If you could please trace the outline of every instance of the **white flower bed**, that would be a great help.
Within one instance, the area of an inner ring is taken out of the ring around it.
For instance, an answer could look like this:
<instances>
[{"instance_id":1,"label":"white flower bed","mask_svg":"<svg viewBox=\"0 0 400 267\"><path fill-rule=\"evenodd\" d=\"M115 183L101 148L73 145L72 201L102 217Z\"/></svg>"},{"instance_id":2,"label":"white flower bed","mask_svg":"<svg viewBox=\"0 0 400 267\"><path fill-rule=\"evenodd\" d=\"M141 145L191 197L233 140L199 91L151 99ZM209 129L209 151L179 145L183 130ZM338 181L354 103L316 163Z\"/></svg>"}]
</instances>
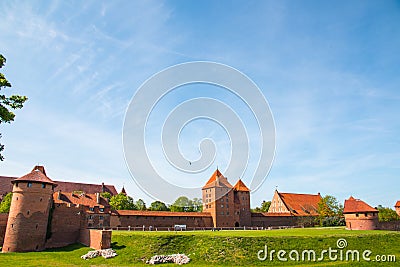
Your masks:
<instances>
[{"instance_id":1,"label":"white flower bed","mask_svg":"<svg viewBox=\"0 0 400 267\"><path fill-rule=\"evenodd\" d=\"M145 262L148 264L154 264L171 263L175 263L180 265L189 263L190 262L190 258L184 254L172 254L170 255L156 255L150 258L152 259L149 260Z\"/></svg>"},{"instance_id":2,"label":"white flower bed","mask_svg":"<svg viewBox=\"0 0 400 267\"><path fill-rule=\"evenodd\" d=\"M109 248L110 249L98 250L90 251L86 254L81 256L82 259L86 260L91 259L96 257L101 256L107 259L110 258L117 256L116 252L113 249Z\"/></svg>"}]
</instances>

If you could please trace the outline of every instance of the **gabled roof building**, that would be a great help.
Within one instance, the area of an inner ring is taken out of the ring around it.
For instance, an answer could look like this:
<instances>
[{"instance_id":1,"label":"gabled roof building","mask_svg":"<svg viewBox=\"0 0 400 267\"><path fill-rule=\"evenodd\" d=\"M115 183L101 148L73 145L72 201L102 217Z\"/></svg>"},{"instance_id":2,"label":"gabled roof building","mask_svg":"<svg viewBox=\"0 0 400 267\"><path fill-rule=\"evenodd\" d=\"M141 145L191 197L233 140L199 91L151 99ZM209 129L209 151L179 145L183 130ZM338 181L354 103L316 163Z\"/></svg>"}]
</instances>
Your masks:
<instances>
[{"instance_id":1,"label":"gabled roof building","mask_svg":"<svg viewBox=\"0 0 400 267\"><path fill-rule=\"evenodd\" d=\"M318 204L321 199L321 194L304 194L284 193L278 192L276 189L269 208L268 213L275 214L284 214L290 216L318 216Z\"/></svg>"}]
</instances>

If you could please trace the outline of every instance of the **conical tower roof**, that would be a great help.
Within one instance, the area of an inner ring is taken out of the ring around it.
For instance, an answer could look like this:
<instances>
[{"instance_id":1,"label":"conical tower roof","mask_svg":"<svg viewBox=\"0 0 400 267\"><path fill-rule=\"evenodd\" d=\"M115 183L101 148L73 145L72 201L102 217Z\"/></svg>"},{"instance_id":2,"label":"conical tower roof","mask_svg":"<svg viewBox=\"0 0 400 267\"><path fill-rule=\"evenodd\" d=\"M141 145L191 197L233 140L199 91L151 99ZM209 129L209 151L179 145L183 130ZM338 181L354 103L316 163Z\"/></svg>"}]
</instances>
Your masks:
<instances>
[{"instance_id":1,"label":"conical tower roof","mask_svg":"<svg viewBox=\"0 0 400 267\"><path fill-rule=\"evenodd\" d=\"M203 188L204 189L214 187L225 187L232 188L232 186L228 181L226 177L225 178L217 168L216 170L209 179Z\"/></svg>"},{"instance_id":2,"label":"conical tower roof","mask_svg":"<svg viewBox=\"0 0 400 267\"><path fill-rule=\"evenodd\" d=\"M234 189L237 191L241 191L250 192L249 188L245 185L241 179L240 178L236 184L235 183Z\"/></svg>"},{"instance_id":3,"label":"conical tower roof","mask_svg":"<svg viewBox=\"0 0 400 267\"><path fill-rule=\"evenodd\" d=\"M54 185L56 183L46 176L45 171L43 166L35 166L31 172L23 176L12 181L12 183L19 182L28 182L45 183Z\"/></svg>"}]
</instances>

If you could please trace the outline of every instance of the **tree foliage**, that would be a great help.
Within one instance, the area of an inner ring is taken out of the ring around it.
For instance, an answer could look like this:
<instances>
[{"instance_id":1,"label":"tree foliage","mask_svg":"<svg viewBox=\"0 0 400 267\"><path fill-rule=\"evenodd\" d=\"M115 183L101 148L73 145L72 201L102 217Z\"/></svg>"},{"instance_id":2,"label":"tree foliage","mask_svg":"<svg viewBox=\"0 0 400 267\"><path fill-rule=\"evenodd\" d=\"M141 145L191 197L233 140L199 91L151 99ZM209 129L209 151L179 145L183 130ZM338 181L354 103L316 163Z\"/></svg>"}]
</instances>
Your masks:
<instances>
[{"instance_id":1,"label":"tree foliage","mask_svg":"<svg viewBox=\"0 0 400 267\"><path fill-rule=\"evenodd\" d=\"M383 207L382 205L379 205L377 208L379 212L378 215L379 221L383 221L384 222L400 220L400 218L396 212L396 211L392 209L387 207Z\"/></svg>"},{"instance_id":2,"label":"tree foliage","mask_svg":"<svg viewBox=\"0 0 400 267\"><path fill-rule=\"evenodd\" d=\"M182 197L177 198L174 203L170 206L170 210L172 211L181 212L197 212L202 211L202 203L201 199L197 198L195 198L192 200L185 196L180 196Z\"/></svg>"},{"instance_id":3,"label":"tree foliage","mask_svg":"<svg viewBox=\"0 0 400 267\"><path fill-rule=\"evenodd\" d=\"M10 209L12 197L12 192L10 192L4 196L0 204L0 213L8 213Z\"/></svg>"},{"instance_id":4,"label":"tree foliage","mask_svg":"<svg viewBox=\"0 0 400 267\"><path fill-rule=\"evenodd\" d=\"M337 224L341 225L343 222L343 220L339 219L343 217L343 205L339 203L335 196L327 195L325 197L321 198L321 199L318 204L318 218L320 226L337 226ZM334 225L330 225L331 222Z\"/></svg>"},{"instance_id":5,"label":"tree foliage","mask_svg":"<svg viewBox=\"0 0 400 267\"><path fill-rule=\"evenodd\" d=\"M9 123L14 121L15 115L10 109L14 110L22 108L25 101L27 100L27 96L12 95L8 97L4 94L0 94L0 123ZM0 91L8 87L11 87L11 83L7 80L3 73L0 73ZM4 66L6 62L6 58L0 54L0 70ZM0 144L0 162L4 160L4 158L1 153L4 149L4 145ZM1 132L0 137L1 139Z\"/></svg>"},{"instance_id":6,"label":"tree foliage","mask_svg":"<svg viewBox=\"0 0 400 267\"><path fill-rule=\"evenodd\" d=\"M169 211L169 209L166 204L160 201L156 201L152 202L149 209L152 211Z\"/></svg>"},{"instance_id":7,"label":"tree foliage","mask_svg":"<svg viewBox=\"0 0 400 267\"><path fill-rule=\"evenodd\" d=\"M139 199L136 201L136 205L139 211L140 210L145 210L147 209L146 206L145 202L141 199Z\"/></svg>"},{"instance_id":8,"label":"tree foliage","mask_svg":"<svg viewBox=\"0 0 400 267\"><path fill-rule=\"evenodd\" d=\"M254 212L268 212L268 210L271 204L271 201L266 201L264 200L261 204L261 206L259 207L257 207L251 210Z\"/></svg>"},{"instance_id":9,"label":"tree foliage","mask_svg":"<svg viewBox=\"0 0 400 267\"><path fill-rule=\"evenodd\" d=\"M104 198L108 199L109 201L111 198L111 194L108 192L103 192L99 194Z\"/></svg>"},{"instance_id":10,"label":"tree foliage","mask_svg":"<svg viewBox=\"0 0 400 267\"><path fill-rule=\"evenodd\" d=\"M133 198L121 193L118 193L120 194L111 197L109 203L111 207L111 209L116 210L137 210L137 206L136 206L134 201Z\"/></svg>"}]
</instances>

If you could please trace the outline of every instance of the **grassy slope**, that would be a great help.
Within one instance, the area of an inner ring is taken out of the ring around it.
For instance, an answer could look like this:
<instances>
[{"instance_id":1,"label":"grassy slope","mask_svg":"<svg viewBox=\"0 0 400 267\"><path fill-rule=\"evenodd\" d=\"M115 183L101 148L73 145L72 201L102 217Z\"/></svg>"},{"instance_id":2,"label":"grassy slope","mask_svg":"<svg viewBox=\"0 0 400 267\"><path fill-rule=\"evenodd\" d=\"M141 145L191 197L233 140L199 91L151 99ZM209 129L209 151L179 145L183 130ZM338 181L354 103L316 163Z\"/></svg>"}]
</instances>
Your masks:
<instances>
[{"instance_id":1,"label":"grassy slope","mask_svg":"<svg viewBox=\"0 0 400 267\"><path fill-rule=\"evenodd\" d=\"M155 254L185 253L191 257L192 261L190 265L201 265L205 266L216 265L224 265L228 266L241 265L252 266L256 265L283 266L300 264L296 262L262 261L257 260L257 252L266 245L271 249L284 249L288 251L295 249L299 251L306 249L313 249L317 252L330 247L336 249L336 242L339 237L345 237L348 243L347 249L357 249L361 251L368 249L372 250L372 256L379 254L396 254L397 263L382 263L381 266L394 266L399 265L400 257L400 249L398 245L400 241L400 233L396 233L384 231L347 231L341 228L327 229L296 229L260 231L178 232L113 232L113 247L119 255L115 258L106 260L102 258L98 258L86 261L79 259L84 254L91 249L80 245L74 245L63 249L51 250L41 252L0 254L0 266L12 265L17 266L75 266L80 265L87 266L100 265L123 266L132 266L143 265L142 260L148 259ZM344 266L348 262L303 262L303 266L325 266L329 265ZM376 262L358 262L349 265L358 266L377 266ZM173 266L172 264L161 266Z\"/></svg>"}]
</instances>

